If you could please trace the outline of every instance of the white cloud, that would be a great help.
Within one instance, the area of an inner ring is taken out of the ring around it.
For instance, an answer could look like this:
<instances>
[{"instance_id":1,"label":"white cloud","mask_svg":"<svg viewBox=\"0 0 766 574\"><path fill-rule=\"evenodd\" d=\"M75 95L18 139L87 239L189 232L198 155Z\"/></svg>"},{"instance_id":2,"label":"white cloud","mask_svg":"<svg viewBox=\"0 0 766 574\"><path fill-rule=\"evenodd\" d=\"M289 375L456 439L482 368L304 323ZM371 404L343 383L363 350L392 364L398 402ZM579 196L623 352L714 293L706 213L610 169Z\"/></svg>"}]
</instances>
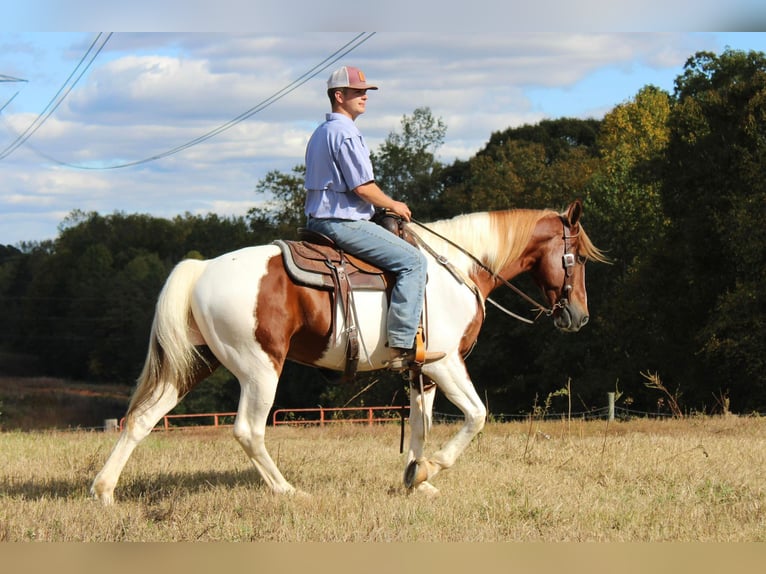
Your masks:
<instances>
[{"instance_id":1,"label":"white cloud","mask_svg":"<svg viewBox=\"0 0 766 574\"><path fill-rule=\"evenodd\" d=\"M109 213L117 210L166 216L209 209L223 215L241 215L259 200L252 190L268 170L286 171L303 162L304 144L329 107L323 90L328 68L291 91L284 90L358 35L350 33L296 33L279 35L191 34L115 34L86 76L25 145L0 162L1 244L55 236L56 218L76 208ZM597 117L636 93L642 85L677 74L686 60L698 49L721 50L715 36L694 34L441 33L375 34L341 61L360 66L382 89L371 94L367 113L357 121L373 149L417 107L428 107L448 125L445 145L437 154L444 161L465 159L484 146L493 132L550 117ZM58 36L0 34L0 73L33 78L3 112L0 127L0 152L27 128L63 84L95 35ZM211 139L166 158L120 169L78 169L57 163L106 168L154 157L207 134L281 93L281 98ZM10 86L0 84L0 107L11 95ZM41 214L34 224L29 221L35 212Z\"/></svg>"}]
</instances>

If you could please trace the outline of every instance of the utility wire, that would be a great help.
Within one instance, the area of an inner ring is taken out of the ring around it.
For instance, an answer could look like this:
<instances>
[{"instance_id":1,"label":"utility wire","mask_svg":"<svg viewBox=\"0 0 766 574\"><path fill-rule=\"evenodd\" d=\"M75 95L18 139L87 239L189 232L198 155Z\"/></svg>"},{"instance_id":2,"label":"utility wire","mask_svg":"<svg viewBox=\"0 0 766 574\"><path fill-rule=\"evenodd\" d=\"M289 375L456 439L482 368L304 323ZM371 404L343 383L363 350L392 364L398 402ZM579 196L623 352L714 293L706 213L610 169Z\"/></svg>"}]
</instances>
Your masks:
<instances>
[{"instance_id":1,"label":"utility wire","mask_svg":"<svg viewBox=\"0 0 766 574\"><path fill-rule=\"evenodd\" d=\"M43 110L24 132L19 135L8 147L0 153L0 160L6 158L31 137L45 122L65 99L92 64L95 59L103 49L113 34L109 33L103 41L96 47L103 33L99 33L94 40L75 68L58 91ZM68 85L77 72L91 53L90 59L79 74L70 85Z\"/></svg>"},{"instance_id":2,"label":"utility wire","mask_svg":"<svg viewBox=\"0 0 766 574\"><path fill-rule=\"evenodd\" d=\"M19 91L18 91L10 98L9 98L7 102L1 107L0 108L0 115L4 109L12 102L19 93Z\"/></svg>"},{"instance_id":3,"label":"utility wire","mask_svg":"<svg viewBox=\"0 0 766 574\"><path fill-rule=\"evenodd\" d=\"M164 152L143 159L107 166L91 166L74 164L61 161L39 152L37 153L52 162L70 168L86 170L110 170L131 167L161 159L178 153L212 138L242 122L286 96L331 66L370 39L376 32L366 33L362 32L323 60L305 72L292 82L255 106L216 128L198 137Z\"/></svg>"}]
</instances>

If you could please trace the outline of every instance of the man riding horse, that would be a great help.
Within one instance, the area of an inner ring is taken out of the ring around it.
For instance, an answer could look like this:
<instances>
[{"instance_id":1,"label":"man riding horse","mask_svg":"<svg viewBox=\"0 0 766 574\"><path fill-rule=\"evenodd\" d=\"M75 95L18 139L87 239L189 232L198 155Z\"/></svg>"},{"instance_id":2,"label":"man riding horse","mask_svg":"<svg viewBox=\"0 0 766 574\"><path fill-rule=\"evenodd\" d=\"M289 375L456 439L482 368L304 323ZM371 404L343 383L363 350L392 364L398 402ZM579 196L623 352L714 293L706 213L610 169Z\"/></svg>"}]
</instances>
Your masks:
<instances>
[{"instance_id":1,"label":"man riding horse","mask_svg":"<svg viewBox=\"0 0 766 574\"><path fill-rule=\"evenodd\" d=\"M378 207L409 221L412 214L407 205L388 196L375 182L369 150L361 133L353 121L366 110L367 90L378 90L376 86L367 83L364 73L356 67L345 66L332 73L326 85L332 111L326 115L326 120L314 132L307 146L305 159L306 169L305 188L307 193L305 205L308 229L329 237L343 250L394 274L395 282L390 299L387 318L387 332L390 356L387 368L398 371L407 370L416 358L416 337L424 302L427 260L420 250L370 220ZM418 362L428 363L443 359L445 353L425 352Z\"/></svg>"}]
</instances>

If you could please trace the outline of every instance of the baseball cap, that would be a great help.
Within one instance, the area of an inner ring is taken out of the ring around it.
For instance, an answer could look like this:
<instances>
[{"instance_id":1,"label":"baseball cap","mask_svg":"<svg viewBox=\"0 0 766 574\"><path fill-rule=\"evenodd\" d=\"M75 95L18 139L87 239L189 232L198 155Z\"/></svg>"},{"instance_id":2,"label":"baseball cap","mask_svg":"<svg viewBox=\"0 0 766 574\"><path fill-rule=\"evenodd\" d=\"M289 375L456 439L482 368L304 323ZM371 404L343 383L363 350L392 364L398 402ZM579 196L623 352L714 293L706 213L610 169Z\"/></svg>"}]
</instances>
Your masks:
<instances>
[{"instance_id":1,"label":"baseball cap","mask_svg":"<svg viewBox=\"0 0 766 574\"><path fill-rule=\"evenodd\" d=\"M342 88L365 89L378 90L377 86L367 84L365 75L359 68L348 66L343 66L333 72L327 82L327 89Z\"/></svg>"}]
</instances>

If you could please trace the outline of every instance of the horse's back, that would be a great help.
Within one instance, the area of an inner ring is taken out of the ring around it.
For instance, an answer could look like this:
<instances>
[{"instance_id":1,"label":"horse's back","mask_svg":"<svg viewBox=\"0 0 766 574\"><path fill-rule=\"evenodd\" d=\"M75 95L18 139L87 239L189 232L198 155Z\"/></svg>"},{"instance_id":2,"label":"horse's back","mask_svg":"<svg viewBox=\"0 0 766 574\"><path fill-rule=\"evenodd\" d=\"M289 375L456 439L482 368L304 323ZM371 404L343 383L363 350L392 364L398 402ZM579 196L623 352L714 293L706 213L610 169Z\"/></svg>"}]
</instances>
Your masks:
<instances>
[{"instance_id":1,"label":"horse's back","mask_svg":"<svg viewBox=\"0 0 766 574\"><path fill-rule=\"evenodd\" d=\"M271 244L244 248L226 253L208 261L207 267L195 286L195 301L202 301L208 299L218 300L233 297L237 299L249 289L254 290L261 279L268 272L268 264L271 259L279 256L279 249Z\"/></svg>"}]
</instances>

